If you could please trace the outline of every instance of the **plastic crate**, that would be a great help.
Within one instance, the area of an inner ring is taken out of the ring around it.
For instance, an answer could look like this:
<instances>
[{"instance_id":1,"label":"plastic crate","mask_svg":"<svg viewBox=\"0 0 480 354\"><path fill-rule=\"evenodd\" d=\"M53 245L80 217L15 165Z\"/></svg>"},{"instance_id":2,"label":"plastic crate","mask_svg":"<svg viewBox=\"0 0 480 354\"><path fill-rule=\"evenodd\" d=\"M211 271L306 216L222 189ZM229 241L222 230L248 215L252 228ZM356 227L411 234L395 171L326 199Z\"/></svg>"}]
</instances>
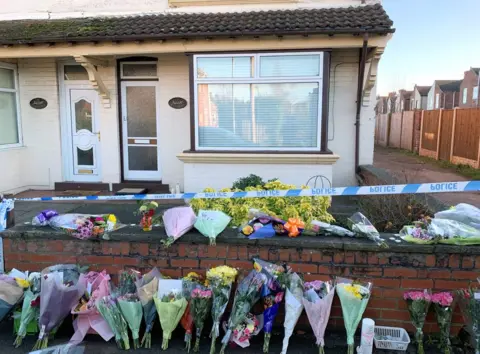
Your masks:
<instances>
[{"instance_id":1,"label":"plastic crate","mask_svg":"<svg viewBox=\"0 0 480 354\"><path fill-rule=\"evenodd\" d=\"M408 334L405 329L395 327L375 326L374 333L375 331L374 341L377 349L382 349L400 351L406 351L410 342L410 338Z\"/></svg>"}]
</instances>

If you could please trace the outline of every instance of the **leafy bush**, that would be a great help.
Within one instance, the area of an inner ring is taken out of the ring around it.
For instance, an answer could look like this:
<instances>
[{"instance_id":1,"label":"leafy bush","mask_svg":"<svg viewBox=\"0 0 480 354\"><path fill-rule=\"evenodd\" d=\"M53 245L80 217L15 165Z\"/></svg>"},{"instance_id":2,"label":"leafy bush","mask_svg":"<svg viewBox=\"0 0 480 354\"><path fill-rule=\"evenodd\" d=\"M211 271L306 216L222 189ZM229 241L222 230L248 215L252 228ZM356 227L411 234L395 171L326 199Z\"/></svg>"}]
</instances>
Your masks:
<instances>
[{"instance_id":1,"label":"leafy bush","mask_svg":"<svg viewBox=\"0 0 480 354\"><path fill-rule=\"evenodd\" d=\"M313 220L317 220L327 222L331 222L335 220L327 211L330 206L331 198L319 196L320 197L273 197L251 198L193 199L189 202L196 213L201 209L214 210L222 211L232 217L231 226L239 226L248 221L248 217L249 209L254 208L273 216L286 220L289 218L299 218L308 225ZM247 187L243 191L281 190L298 189L293 185L283 184L278 180L266 182L263 186ZM232 192L231 188L220 189L220 192ZM214 192L216 191L208 187L204 192ZM241 191L239 188L232 191ZM302 188L308 188L303 185Z\"/></svg>"},{"instance_id":2,"label":"leafy bush","mask_svg":"<svg viewBox=\"0 0 480 354\"><path fill-rule=\"evenodd\" d=\"M233 184L232 189L244 190L249 187L255 187L259 186L264 187L265 183L261 177L257 175L253 174L248 175L250 176L240 178L236 180Z\"/></svg>"}]
</instances>

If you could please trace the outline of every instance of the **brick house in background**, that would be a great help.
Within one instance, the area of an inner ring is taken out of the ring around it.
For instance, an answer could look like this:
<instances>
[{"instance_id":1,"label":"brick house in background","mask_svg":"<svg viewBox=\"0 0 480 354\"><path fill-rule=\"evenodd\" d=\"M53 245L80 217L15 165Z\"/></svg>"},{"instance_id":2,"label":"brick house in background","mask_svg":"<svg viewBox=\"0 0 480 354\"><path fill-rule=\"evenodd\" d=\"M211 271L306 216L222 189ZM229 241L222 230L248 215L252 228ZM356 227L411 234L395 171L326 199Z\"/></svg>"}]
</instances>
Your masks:
<instances>
[{"instance_id":1,"label":"brick house in background","mask_svg":"<svg viewBox=\"0 0 480 354\"><path fill-rule=\"evenodd\" d=\"M429 86L421 86L415 85L413 92L411 102L410 100L412 110L417 109L426 110L427 108L428 98L428 94L431 87Z\"/></svg>"},{"instance_id":2,"label":"brick house in background","mask_svg":"<svg viewBox=\"0 0 480 354\"><path fill-rule=\"evenodd\" d=\"M396 111L396 102L398 97L396 92L390 92L387 97L387 112L385 113L395 113Z\"/></svg>"},{"instance_id":3,"label":"brick house in background","mask_svg":"<svg viewBox=\"0 0 480 354\"><path fill-rule=\"evenodd\" d=\"M405 111L409 111L411 108L411 103L410 103L412 99L413 91L409 91L402 89L403 90L399 90L399 95L397 101L397 112Z\"/></svg>"},{"instance_id":4,"label":"brick house in background","mask_svg":"<svg viewBox=\"0 0 480 354\"><path fill-rule=\"evenodd\" d=\"M428 98L427 109L430 110L443 108L444 109L450 109L458 107L460 99L459 100L460 92L460 87L462 83L462 80L436 80L431 87L428 94Z\"/></svg>"},{"instance_id":5,"label":"brick house in background","mask_svg":"<svg viewBox=\"0 0 480 354\"><path fill-rule=\"evenodd\" d=\"M459 107L467 108L480 106L479 101L479 97L480 68L471 68L467 71L465 71L463 80L460 87L460 96Z\"/></svg>"},{"instance_id":6,"label":"brick house in background","mask_svg":"<svg viewBox=\"0 0 480 354\"><path fill-rule=\"evenodd\" d=\"M386 96L378 96L377 98L377 102L375 108L375 113L378 114L386 114L388 111L388 97Z\"/></svg>"}]
</instances>

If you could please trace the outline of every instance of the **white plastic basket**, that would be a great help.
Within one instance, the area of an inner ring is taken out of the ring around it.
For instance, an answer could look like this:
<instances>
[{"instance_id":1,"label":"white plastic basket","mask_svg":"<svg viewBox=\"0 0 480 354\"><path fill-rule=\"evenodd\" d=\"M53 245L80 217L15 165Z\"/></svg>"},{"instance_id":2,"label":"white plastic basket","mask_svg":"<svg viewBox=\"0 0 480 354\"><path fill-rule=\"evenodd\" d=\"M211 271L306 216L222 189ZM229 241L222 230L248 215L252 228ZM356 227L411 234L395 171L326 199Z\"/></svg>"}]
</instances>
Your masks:
<instances>
[{"instance_id":1,"label":"white plastic basket","mask_svg":"<svg viewBox=\"0 0 480 354\"><path fill-rule=\"evenodd\" d=\"M406 351L410 342L410 338L408 334L405 329L395 327L375 326L374 332L375 334L374 339L375 345L377 349L383 349L401 351ZM390 339L383 339L387 337Z\"/></svg>"}]
</instances>

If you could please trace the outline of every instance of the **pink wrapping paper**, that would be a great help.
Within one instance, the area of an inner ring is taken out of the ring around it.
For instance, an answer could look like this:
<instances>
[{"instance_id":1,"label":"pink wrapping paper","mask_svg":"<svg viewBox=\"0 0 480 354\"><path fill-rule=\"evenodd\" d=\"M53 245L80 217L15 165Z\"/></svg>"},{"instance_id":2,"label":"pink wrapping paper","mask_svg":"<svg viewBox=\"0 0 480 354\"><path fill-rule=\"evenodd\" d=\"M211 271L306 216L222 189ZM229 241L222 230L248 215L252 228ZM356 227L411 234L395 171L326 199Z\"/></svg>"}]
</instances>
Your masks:
<instances>
[{"instance_id":1,"label":"pink wrapping paper","mask_svg":"<svg viewBox=\"0 0 480 354\"><path fill-rule=\"evenodd\" d=\"M109 341L114 335L108 324L98 312L95 306L87 310L76 312L75 309L76 305L71 312L74 315L78 315L73 324L75 332L70 341L72 343L78 343L82 342L86 334L99 334L105 341ZM95 303L95 299L101 298L105 296L109 295L109 287L108 285L110 277L105 270L100 273L93 272L89 272L85 278L86 283L89 279L93 279L92 286L91 298L89 302Z\"/></svg>"},{"instance_id":2,"label":"pink wrapping paper","mask_svg":"<svg viewBox=\"0 0 480 354\"><path fill-rule=\"evenodd\" d=\"M316 342L317 346L324 347L324 337L326 328L330 315L331 307L335 292L333 288L324 298L320 300L315 303L313 303L304 298L303 299L303 304L309 320L311 326L316 338Z\"/></svg>"}]
</instances>

